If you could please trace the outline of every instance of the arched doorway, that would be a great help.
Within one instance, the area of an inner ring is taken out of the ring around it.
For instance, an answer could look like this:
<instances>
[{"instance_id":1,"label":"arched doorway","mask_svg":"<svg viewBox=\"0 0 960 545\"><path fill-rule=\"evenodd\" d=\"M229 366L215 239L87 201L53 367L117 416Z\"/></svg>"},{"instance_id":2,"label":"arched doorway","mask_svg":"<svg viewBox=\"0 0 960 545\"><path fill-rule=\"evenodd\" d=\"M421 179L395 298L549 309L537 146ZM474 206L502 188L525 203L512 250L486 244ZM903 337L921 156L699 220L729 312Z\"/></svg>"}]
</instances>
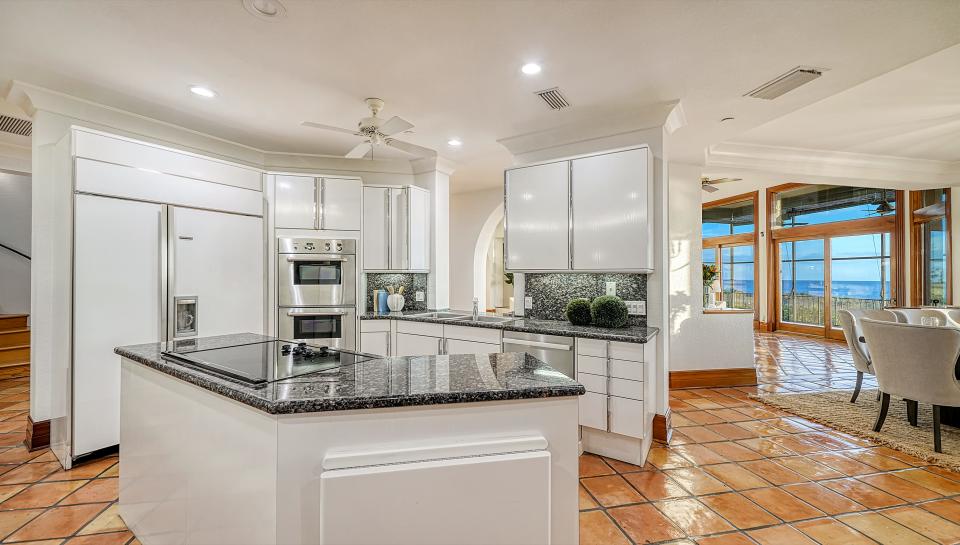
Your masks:
<instances>
[{"instance_id":1,"label":"arched doorway","mask_svg":"<svg viewBox=\"0 0 960 545\"><path fill-rule=\"evenodd\" d=\"M503 269L503 223L504 215L503 204L499 204L489 215L483 225L478 235L474 253L473 267L474 275L473 296L479 300L481 305L481 310L508 307L513 293L512 284L507 284Z\"/></svg>"}]
</instances>

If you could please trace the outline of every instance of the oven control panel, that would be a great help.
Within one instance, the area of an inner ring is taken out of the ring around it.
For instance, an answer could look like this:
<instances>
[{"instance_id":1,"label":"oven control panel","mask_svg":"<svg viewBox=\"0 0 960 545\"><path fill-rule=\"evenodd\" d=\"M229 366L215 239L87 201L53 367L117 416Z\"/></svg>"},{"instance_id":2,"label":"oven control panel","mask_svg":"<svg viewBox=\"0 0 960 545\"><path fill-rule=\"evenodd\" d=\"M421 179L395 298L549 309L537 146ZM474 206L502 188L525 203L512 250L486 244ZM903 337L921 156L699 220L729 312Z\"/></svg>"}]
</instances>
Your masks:
<instances>
[{"instance_id":1,"label":"oven control panel","mask_svg":"<svg viewBox=\"0 0 960 545\"><path fill-rule=\"evenodd\" d=\"M341 254L354 255L356 252L356 240L350 239L325 239L303 238L278 238L278 254Z\"/></svg>"}]
</instances>

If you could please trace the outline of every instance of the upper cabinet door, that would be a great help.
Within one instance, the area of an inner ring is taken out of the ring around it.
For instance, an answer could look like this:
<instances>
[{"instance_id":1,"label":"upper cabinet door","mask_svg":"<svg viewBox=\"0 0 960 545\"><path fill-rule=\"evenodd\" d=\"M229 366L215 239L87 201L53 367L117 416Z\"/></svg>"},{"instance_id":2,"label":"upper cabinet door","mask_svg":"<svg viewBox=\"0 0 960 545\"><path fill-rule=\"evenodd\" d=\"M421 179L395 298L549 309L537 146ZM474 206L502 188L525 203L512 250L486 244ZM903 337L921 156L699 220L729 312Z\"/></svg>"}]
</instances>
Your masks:
<instances>
[{"instance_id":1,"label":"upper cabinet door","mask_svg":"<svg viewBox=\"0 0 960 545\"><path fill-rule=\"evenodd\" d=\"M359 179L324 178L320 180L321 188L321 195L322 211L320 228L328 230L361 230L361 218L362 184Z\"/></svg>"},{"instance_id":2,"label":"upper cabinet door","mask_svg":"<svg viewBox=\"0 0 960 545\"><path fill-rule=\"evenodd\" d=\"M275 228L308 229L315 229L319 227L317 223L317 208L316 179L312 177L276 175Z\"/></svg>"},{"instance_id":3,"label":"upper cabinet door","mask_svg":"<svg viewBox=\"0 0 960 545\"><path fill-rule=\"evenodd\" d=\"M430 228L431 224L430 217L430 192L416 189L409 189L409 198L408 202L409 210L409 270L430 270Z\"/></svg>"},{"instance_id":4,"label":"upper cabinet door","mask_svg":"<svg viewBox=\"0 0 960 545\"><path fill-rule=\"evenodd\" d=\"M390 222L389 255L389 269L394 270L409 270L409 229L410 225L409 206L411 189L405 188L391 188L390 193L390 209L389 214Z\"/></svg>"},{"instance_id":5,"label":"upper cabinet door","mask_svg":"<svg viewBox=\"0 0 960 545\"><path fill-rule=\"evenodd\" d=\"M569 162L559 162L514 169L506 171L506 218L505 227L506 249L506 268L514 271L537 270L569 270Z\"/></svg>"},{"instance_id":6,"label":"upper cabinet door","mask_svg":"<svg viewBox=\"0 0 960 545\"><path fill-rule=\"evenodd\" d=\"M577 270L613 270L617 271L650 270L652 261L652 237L649 210L651 195L650 172L651 160L648 148L643 148L572 160L571 177L573 212L573 268Z\"/></svg>"},{"instance_id":7,"label":"upper cabinet door","mask_svg":"<svg viewBox=\"0 0 960 545\"><path fill-rule=\"evenodd\" d=\"M362 233L363 247L363 269L368 270L386 270L390 269L389 262L390 241L389 209L390 189L382 187L363 187L363 229Z\"/></svg>"}]
</instances>

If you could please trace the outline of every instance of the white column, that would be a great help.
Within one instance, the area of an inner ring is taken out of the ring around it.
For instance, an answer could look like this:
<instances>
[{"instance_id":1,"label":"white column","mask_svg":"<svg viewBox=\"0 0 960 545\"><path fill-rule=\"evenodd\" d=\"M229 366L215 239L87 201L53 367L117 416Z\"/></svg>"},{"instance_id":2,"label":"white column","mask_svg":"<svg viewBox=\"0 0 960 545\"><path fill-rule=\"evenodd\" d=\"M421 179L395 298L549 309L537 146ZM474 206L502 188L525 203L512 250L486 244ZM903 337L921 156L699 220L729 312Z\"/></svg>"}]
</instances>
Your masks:
<instances>
[{"instance_id":1,"label":"white column","mask_svg":"<svg viewBox=\"0 0 960 545\"><path fill-rule=\"evenodd\" d=\"M454 168L454 163L439 157L421 159L413 162L414 182L417 186L430 190L430 208L431 220L430 235L431 245L430 250L431 260L428 281L427 303L430 308L444 309L449 307L450 301L449 237L450 177Z\"/></svg>"}]
</instances>

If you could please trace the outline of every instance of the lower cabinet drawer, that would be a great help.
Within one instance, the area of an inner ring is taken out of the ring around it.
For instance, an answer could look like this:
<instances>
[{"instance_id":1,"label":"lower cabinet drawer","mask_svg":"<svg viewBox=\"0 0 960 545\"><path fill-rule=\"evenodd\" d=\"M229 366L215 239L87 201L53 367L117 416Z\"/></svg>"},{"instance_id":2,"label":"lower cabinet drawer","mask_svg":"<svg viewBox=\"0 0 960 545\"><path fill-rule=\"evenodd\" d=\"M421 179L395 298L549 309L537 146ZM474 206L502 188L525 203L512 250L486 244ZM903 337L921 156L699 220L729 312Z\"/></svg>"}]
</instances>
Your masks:
<instances>
[{"instance_id":1,"label":"lower cabinet drawer","mask_svg":"<svg viewBox=\"0 0 960 545\"><path fill-rule=\"evenodd\" d=\"M611 396L609 398L609 416L610 420L609 425L609 431L619 434L637 438L641 438L645 437L646 429L646 417L643 401ZM581 423L583 418L581 412Z\"/></svg>"},{"instance_id":2,"label":"lower cabinet drawer","mask_svg":"<svg viewBox=\"0 0 960 545\"><path fill-rule=\"evenodd\" d=\"M582 372L578 371L577 376L577 381L581 383L588 392L592 392L600 394L606 394L606 377Z\"/></svg>"},{"instance_id":3,"label":"lower cabinet drawer","mask_svg":"<svg viewBox=\"0 0 960 545\"><path fill-rule=\"evenodd\" d=\"M611 378L609 382L609 395L627 398L637 400L644 400L644 382L638 381L615 378Z\"/></svg>"},{"instance_id":4,"label":"lower cabinet drawer","mask_svg":"<svg viewBox=\"0 0 960 545\"><path fill-rule=\"evenodd\" d=\"M610 376L616 378L640 381L644 381L644 362L626 361L610 359Z\"/></svg>"},{"instance_id":5,"label":"lower cabinet drawer","mask_svg":"<svg viewBox=\"0 0 960 545\"><path fill-rule=\"evenodd\" d=\"M580 425L602 430L607 430L607 396L602 394L588 391L583 395L578 397L579 411L579 421Z\"/></svg>"},{"instance_id":6,"label":"lower cabinet drawer","mask_svg":"<svg viewBox=\"0 0 960 545\"><path fill-rule=\"evenodd\" d=\"M606 359L602 357L583 355L581 354L577 356L577 368L578 372L583 372L596 375L606 375L607 371L606 364Z\"/></svg>"}]
</instances>

